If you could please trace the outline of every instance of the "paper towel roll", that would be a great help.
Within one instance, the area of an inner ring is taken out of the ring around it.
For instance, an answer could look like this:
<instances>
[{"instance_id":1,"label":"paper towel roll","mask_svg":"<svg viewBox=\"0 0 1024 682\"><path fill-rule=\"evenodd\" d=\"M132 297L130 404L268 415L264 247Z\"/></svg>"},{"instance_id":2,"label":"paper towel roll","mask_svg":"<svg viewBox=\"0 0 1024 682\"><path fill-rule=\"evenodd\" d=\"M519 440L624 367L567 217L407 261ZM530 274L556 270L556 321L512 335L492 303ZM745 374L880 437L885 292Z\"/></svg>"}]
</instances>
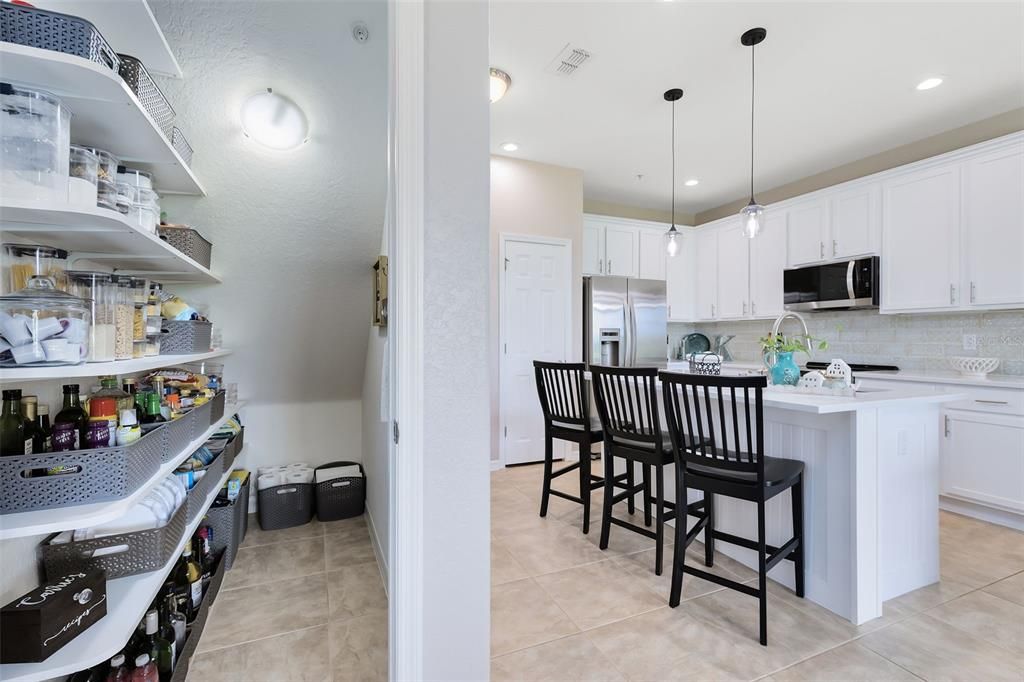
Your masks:
<instances>
[{"instance_id":1,"label":"paper towel roll","mask_svg":"<svg viewBox=\"0 0 1024 682\"><path fill-rule=\"evenodd\" d=\"M258 476L258 490L260 490L283 484L280 475L276 474L266 474Z\"/></svg>"},{"instance_id":2,"label":"paper towel roll","mask_svg":"<svg viewBox=\"0 0 1024 682\"><path fill-rule=\"evenodd\" d=\"M313 479L313 473L311 469L294 471L287 474L286 483L311 483Z\"/></svg>"},{"instance_id":3,"label":"paper towel roll","mask_svg":"<svg viewBox=\"0 0 1024 682\"><path fill-rule=\"evenodd\" d=\"M311 469L310 464L302 462L298 462L296 463L291 463L287 465L287 468L292 469Z\"/></svg>"},{"instance_id":4,"label":"paper towel roll","mask_svg":"<svg viewBox=\"0 0 1024 682\"><path fill-rule=\"evenodd\" d=\"M276 474L278 470L276 466L270 466L266 467L259 467L257 471L259 476L272 475Z\"/></svg>"}]
</instances>

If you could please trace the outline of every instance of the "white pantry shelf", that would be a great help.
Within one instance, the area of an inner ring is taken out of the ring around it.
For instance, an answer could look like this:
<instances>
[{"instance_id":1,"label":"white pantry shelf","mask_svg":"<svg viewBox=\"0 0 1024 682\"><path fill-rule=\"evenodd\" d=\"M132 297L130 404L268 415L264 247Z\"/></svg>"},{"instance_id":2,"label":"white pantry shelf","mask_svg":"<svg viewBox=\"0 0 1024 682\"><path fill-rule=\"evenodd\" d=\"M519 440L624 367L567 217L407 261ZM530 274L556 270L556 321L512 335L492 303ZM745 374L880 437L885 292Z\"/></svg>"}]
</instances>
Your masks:
<instances>
[{"instance_id":1,"label":"white pantry shelf","mask_svg":"<svg viewBox=\"0 0 1024 682\"><path fill-rule=\"evenodd\" d=\"M124 375L212 359L229 355L233 351L226 349L220 349L202 353L175 355L161 355L136 359L107 362L87 363L71 366L31 366L0 369L0 383L26 382L69 378L83 378L113 375Z\"/></svg>"},{"instance_id":2,"label":"white pantry shelf","mask_svg":"<svg viewBox=\"0 0 1024 682\"><path fill-rule=\"evenodd\" d=\"M151 74L181 78L182 71L146 0L34 0L33 5L38 8L81 17L93 23L115 51L133 56L141 60Z\"/></svg>"},{"instance_id":3,"label":"white pantry shelf","mask_svg":"<svg viewBox=\"0 0 1024 682\"><path fill-rule=\"evenodd\" d=\"M33 682L62 677L109 659L122 650L153 599L159 591L184 548L185 543L193 534L232 471L227 471L209 495L200 514L191 522L168 563L156 571L107 581L107 614L60 650L43 662L0 665L0 680L7 682Z\"/></svg>"},{"instance_id":4,"label":"white pantry shelf","mask_svg":"<svg viewBox=\"0 0 1024 682\"><path fill-rule=\"evenodd\" d=\"M72 142L104 149L111 152L129 166L146 170L153 174L154 189L161 194L205 195L205 190L127 85L117 73L84 58L42 49L2 42L0 46L0 62L3 66L3 81L42 89L59 97L71 110Z\"/></svg>"},{"instance_id":5,"label":"white pantry shelf","mask_svg":"<svg viewBox=\"0 0 1024 682\"><path fill-rule=\"evenodd\" d=\"M83 258L104 263L118 272L151 276L162 282L220 283L221 279L205 267L155 235L145 231L128 218L115 211L99 207L84 207L11 201L0 198L0 226L8 242L8 234L36 243L40 243L71 251L74 259Z\"/></svg>"},{"instance_id":6,"label":"white pantry shelf","mask_svg":"<svg viewBox=\"0 0 1024 682\"><path fill-rule=\"evenodd\" d=\"M171 460L163 464L150 480L130 495L120 500L9 514L0 516L0 540L46 534L98 525L119 517L131 508L168 474L173 472L178 466L209 439L243 405L239 404L228 404L221 419L192 441Z\"/></svg>"}]
</instances>

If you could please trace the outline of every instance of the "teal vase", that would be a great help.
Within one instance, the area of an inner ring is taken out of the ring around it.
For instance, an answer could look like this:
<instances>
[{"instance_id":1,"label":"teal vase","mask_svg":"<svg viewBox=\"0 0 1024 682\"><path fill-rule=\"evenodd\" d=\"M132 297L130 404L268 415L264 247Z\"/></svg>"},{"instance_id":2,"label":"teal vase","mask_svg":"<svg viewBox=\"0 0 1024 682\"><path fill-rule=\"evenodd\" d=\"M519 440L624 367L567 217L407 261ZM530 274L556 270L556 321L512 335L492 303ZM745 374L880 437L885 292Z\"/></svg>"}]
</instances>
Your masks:
<instances>
[{"instance_id":1,"label":"teal vase","mask_svg":"<svg viewBox=\"0 0 1024 682\"><path fill-rule=\"evenodd\" d=\"M793 352L779 352L775 354L775 362L770 368L770 374L773 385L797 385L801 376L799 368L793 358Z\"/></svg>"}]
</instances>

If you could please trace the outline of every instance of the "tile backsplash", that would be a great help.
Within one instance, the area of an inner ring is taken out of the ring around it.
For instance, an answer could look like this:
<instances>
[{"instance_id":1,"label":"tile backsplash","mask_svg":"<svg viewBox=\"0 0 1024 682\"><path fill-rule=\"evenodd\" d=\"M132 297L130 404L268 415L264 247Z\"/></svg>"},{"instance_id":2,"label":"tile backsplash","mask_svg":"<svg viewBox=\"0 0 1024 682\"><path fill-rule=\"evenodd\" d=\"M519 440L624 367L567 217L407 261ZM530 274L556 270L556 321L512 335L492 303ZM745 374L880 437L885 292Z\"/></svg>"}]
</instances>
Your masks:
<instances>
[{"instance_id":1,"label":"tile backsplash","mask_svg":"<svg viewBox=\"0 0 1024 682\"><path fill-rule=\"evenodd\" d=\"M827 351L815 351L814 359L824 361L838 356L849 362L865 362L896 365L905 370L949 370L948 358L952 356L998 357L1001 362L996 372L1001 374L1024 375L1024 311L914 315L881 315L876 310L804 314L804 318L813 337L826 339L831 346ZM731 321L715 323L669 323L670 347L674 353L682 337L694 330L705 334L714 345L716 335L736 335L728 345L735 361L759 362L761 358L759 339L770 331L772 322L763 321ZM781 331L786 334L799 333L799 324L787 319ZM964 350L965 336L975 336L976 350ZM809 358L801 355L801 364Z\"/></svg>"}]
</instances>

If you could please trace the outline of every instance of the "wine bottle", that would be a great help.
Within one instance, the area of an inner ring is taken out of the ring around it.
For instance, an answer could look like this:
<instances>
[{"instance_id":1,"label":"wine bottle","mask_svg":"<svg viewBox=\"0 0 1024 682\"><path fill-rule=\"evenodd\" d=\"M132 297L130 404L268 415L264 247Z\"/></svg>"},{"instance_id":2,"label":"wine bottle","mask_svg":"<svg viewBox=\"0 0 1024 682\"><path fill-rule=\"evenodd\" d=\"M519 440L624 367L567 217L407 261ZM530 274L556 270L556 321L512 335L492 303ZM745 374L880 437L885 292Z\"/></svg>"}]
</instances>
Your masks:
<instances>
[{"instance_id":1,"label":"wine bottle","mask_svg":"<svg viewBox=\"0 0 1024 682\"><path fill-rule=\"evenodd\" d=\"M182 607L188 623L192 622L197 614L199 604L202 598L202 592L201 571L192 556L191 540L186 542L184 551L175 568L174 577L175 588L186 595Z\"/></svg>"},{"instance_id":2,"label":"wine bottle","mask_svg":"<svg viewBox=\"0 0 1024 682\"><path fill-rule=\"evenodd\" d=\"M176 658L178 652L182 652L185 644L187 626L185 616L178 612L177 603L172 592L164 597L166 617L166 623L169 627L171 636L175 643Z\"/></svg>"},{"instance_id":3,"label":"wine bottle","mask_svg":"<svg viewBox=\"0 0 1024 682\"><path fill-rule=\"evenodd\" d=\"M47 405L38 403L35 422L37 429L42 432L44 439L44 452L52 452L52 442L49 409Z\"/></svg>"},{"instance_id":4,"label":"wine bottle","mask_svg":"<svg viewBox=\"0 0 1024 682\"><path fill-rule=\"evenodd\" d=\"M144 653L136 657L135 662L135 668L131 674L131 682L159 682L159 677L156 665L152 661L148 654Z\"/></svg>"},{"instance_id":5,"label":"wine bottle","mask_svg":"<svg viewBox=\"0 0 1024 682\"><path fill-rule=\"evenodd\" d=\"M160 680L164 682L169 681L173 671L174 661L174 640L163 637L160 632L159 621L159 611L151 610L146 613L145 619L147 640L145 654L149 656L150 660L155 662Z\"/></svg>"},{"instance_id":6,"label":"wine bottle","mask_svg":"<svg viewBox=\"0 0 1024 682\"><path fill-rule=\"evenodd\" d=\"M211 533L212 529L208 526L203 526L198 529L196 535L199 541L199 561L202 571L202 576L203 594L205 595L212 577L215 561L211 549Z\"/></svg>"},{"instance_id":7,"label":"wine bottle","mask_svg":"<svg viewBox=\"0 0 1024 682\"><path fill-rule=\"evenodd\" d=\"M61 451L81 449L84 445L85 434L89 424L89 416L82 407L79 395L79 385L75 384L63 385L63 406L54 419L53 447L54 451ZM68 441L73 438L72 442Z\"/></svg>"},{"instance_id":8,"label":"wine bottle","mask_svg":"<svg viewBox=\"0 0 1024 682\"><path fill-rule=\"evenodd\" d=\"M31 438L32 442L32 454L44 454L47 450L46 436L40 427L37 423L37 415L38 401L36 396L23 396L21 400L21 412L25 422L25 432L26 438Z\"/></svg>"},{"instance_id":9,"label":"wine bottle","mask_svg":"<svg viewBox=\"0 0 1024 682\"><path fill-rule=\"evenodd\" d=\"M125 664L125 654L119 653L110 660L110 669L106 678L106 682L129 682L130 677L130 673Z\"/></svg>"},{"instance_id":10,"label":"wine bottle","mask_svg":"<svg viewBox=\"0 0 1024 682\"><path fill-rule=\"evenodd\" d=\"M31 454L33 444L31 435L26 434L25 421L20 409L21 397L21 391L16 389L2 390L2 412L0 412L0 456L20 456Z\"/></svg>"}]
</instances>

